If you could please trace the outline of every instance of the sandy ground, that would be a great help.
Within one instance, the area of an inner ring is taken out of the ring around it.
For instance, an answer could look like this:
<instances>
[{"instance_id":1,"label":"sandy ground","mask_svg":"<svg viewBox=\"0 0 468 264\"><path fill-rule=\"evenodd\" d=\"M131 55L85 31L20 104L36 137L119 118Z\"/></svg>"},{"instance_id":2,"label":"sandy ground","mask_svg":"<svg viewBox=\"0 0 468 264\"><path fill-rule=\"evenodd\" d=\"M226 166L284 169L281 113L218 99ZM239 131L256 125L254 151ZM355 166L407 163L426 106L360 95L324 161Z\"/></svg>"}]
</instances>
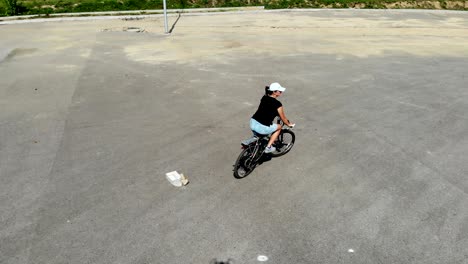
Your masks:
<instances>
[{"instance_id":1,"label":"sandy ground","mask_svg":"<svg viewBox=\"0 0 468 264\"><path fill-rule=\"evenodd\" d=\"M265 256L272 263L468 263L468 167L465 159L468 154L468 94L466 88L468 61L468 14L461 12L389 10L281 10L232 13L170 15L171 35L164 34L162 16L154 16L139 20L108 19L0 24L0 263L207 263L214 258L221 260L233 259L238 263L259 263L258 256ZM232 176L232 165L240 151L239 141L249 136L248 119L255 110L265 85L276 80L289 89L281 98L289 118L296 123L297 143L288 155L264 163L245 179L237 180ZM165 173L176 169L189 177L190 185L180 188L173 187L165 180ZM124 31L132 26L144 29L141 33Z\"/></svg>"}]
</instances>

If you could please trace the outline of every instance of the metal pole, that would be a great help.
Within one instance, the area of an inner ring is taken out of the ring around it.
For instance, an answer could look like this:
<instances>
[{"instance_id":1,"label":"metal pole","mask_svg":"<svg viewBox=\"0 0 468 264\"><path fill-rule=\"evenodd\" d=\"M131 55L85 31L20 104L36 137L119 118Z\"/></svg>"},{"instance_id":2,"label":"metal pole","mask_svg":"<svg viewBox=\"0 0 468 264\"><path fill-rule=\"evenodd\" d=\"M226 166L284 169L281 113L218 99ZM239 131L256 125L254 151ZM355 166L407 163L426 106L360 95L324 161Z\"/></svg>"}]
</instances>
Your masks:
<instances>
[{"instance_id":1,"label":"metal pole","mask_svg":"<svg viewBox=\"0 0 468 264\"><path fill-rule=\"evenodd\" d=\"M168 26L167 17L166 4L166 0L163 0L164 15L164 19L165 33L168 34Z\"/></svg>"}]
</instances>

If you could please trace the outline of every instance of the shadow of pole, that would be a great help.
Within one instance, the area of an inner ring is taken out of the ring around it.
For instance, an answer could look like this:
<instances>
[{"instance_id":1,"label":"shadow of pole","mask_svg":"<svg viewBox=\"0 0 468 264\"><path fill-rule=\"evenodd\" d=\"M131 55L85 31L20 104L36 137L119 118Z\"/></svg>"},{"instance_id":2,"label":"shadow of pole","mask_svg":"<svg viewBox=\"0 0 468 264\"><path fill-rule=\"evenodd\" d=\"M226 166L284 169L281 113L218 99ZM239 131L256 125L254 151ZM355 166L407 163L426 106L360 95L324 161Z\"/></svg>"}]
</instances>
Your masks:
<instances>
[{"instance_id":1,"label":"shadow of pole","mask_svg":"<svg viewBox=\"0 0 468 264\"><path fill-rule=\"evenodd\" d=\"M179 11L178 16L176 20L173 24L171 28L168 32L169 34L172 33L175 27L175 26L179 20L181 16L181 14Z\"/></svg>"}]
</instances>

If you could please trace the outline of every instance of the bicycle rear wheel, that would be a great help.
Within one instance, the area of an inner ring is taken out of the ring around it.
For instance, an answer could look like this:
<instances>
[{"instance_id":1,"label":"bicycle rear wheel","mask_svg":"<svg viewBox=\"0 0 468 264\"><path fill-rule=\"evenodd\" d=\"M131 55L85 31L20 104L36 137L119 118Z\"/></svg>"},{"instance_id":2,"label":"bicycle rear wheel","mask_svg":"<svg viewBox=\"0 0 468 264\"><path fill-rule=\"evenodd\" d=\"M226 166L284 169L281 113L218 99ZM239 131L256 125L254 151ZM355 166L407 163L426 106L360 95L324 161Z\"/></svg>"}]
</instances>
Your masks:
<instances>
[{"instance_id":1,"label":"bicycle rear wheel","mask_svg":"<svg viewBox=\"0 0 468 264\"><path fill-rule=\"evenodd\" d=\"M234 168L234 177L239 179L245 177L251 173L254 169L256 164L252 164L254 156L253 158L252 152L254 148L250 146L242 150L238 158L235 163Z\"/></svg>"},{"instance_id":2,"label":"bicycle rear wheel","mask_svg":"<svg viewBox=\"0 0 468 264\"><path fill-rule=\"evenodd\" d=\"M283 129L278 138L273 145L276 149L277 150L273 152L270 154L274 157L278 157L283 155L289 152L292 148L294 144L295 140L295 133L290 130Z\"/></svg>"}]
</instances>

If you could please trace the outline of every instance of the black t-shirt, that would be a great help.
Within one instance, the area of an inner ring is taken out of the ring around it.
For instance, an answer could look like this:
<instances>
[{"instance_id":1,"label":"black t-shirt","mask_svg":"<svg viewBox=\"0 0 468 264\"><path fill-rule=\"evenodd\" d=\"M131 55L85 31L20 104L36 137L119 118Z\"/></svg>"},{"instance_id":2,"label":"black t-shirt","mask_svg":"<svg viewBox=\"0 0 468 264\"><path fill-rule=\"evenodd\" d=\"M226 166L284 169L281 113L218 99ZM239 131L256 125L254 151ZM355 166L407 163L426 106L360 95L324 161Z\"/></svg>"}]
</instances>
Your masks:
<instances>
[{"instance_id":1,"label":"black t-shirt","mask_svg":"<svg viewBox=\"0 0 468 264\"><path fill-rule=\"evenodd\" d=\"M275 117L279 115L278 110L282 105L281 102L274 98L266 95L261 98L260 104L255 114L251 117L260 123L266 126L268 126L272 125L272 123Z\"/></svg>"}]
</instances>

